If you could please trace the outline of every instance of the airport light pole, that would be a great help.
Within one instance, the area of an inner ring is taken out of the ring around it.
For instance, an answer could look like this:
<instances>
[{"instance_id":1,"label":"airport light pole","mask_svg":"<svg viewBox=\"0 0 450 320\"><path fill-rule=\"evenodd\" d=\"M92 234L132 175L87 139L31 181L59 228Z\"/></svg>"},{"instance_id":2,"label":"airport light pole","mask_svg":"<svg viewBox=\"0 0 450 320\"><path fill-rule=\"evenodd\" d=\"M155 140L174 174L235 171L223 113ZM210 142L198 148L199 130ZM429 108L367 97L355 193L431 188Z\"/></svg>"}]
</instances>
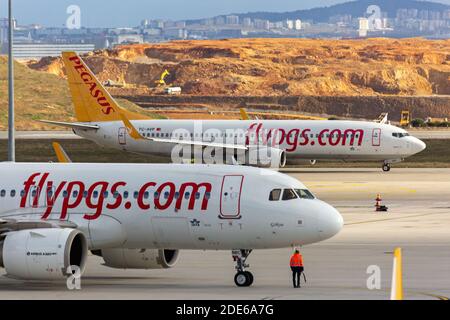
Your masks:
<instances>
[{"instance_id":1,"label":"airport light pole","mask_svg":"<svg viewBox=\"0 0 450 320\"><path fill-rule=\"evenodd\" d=\"M13 33L14 25L13 27L12 8L12 0L8 0L8 21L9 25L8 34L8 92L9 99L8 112L8 161L15 162L15 145L14 112L14 73L13 66L14 68L13 53Z\"/></svg>"}]
</instances>

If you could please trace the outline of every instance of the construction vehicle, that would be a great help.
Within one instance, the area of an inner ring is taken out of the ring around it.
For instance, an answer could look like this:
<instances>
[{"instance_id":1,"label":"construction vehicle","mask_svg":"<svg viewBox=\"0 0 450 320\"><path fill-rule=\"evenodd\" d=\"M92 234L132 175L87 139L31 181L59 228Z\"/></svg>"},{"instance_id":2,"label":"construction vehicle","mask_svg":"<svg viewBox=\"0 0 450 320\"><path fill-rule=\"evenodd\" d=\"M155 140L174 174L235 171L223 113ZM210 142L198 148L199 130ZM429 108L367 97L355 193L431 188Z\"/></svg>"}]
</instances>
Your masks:
<instances>
[{"instance_id":1,"label":"construction vehicle","mask_svg":"<svg viewBox=\"0 0 450 320\"><path fill-rule=\"evenodd\" d=\"M180 87L169 87L165 89L164 92L169 95L178 95L182 93L182 88Z\"/></svg>"},{"instance_id":2,"label":"construction vehicle","mask_svg":"<svg viewBox=\"0 0 450 320\"><path fill-rule=\"evenodd\" d=\"M105 86L110 87L115 87L120 88L124 87L124 84L110 79L109 79L103 82L104 87Z\"/></svg>"},{"instance_id":3,"label":"construction vehicle","mask_svg":"<svg viewBox=\"0 0 450 320\"><path fill-rule=\"evenodd\" d=\"M159 80L156 80L155 83L160 86L165 86L168 84L165 82L165 78L170 75L169 71L166 69L161 75Z\"/></svg>"},{"instance_id":4,"label":"construction vehicle","mask_svg":"<svg viewBox=\"0 0 450 320\"><path fill-rule=\"evenodd\" d=\"M403 110L401 113L400 126L403 127L409 127L411 122L411 115L410 111L406 110Z\"/></svg>"}]
</instances>

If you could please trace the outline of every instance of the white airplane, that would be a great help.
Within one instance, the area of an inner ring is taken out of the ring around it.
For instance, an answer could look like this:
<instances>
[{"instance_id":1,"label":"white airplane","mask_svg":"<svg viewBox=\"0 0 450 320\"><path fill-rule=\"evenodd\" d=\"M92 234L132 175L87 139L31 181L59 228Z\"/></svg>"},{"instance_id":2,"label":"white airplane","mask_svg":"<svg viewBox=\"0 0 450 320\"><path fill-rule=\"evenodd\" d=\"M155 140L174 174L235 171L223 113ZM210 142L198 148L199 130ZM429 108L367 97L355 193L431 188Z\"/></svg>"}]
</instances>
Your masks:
<instances>
[{"instance_id":1,"label":"white airplane","mask_svg":"<svg viewBox=\"0 0 450 320\"><path fill-rule=\"evenodd\" d=\"M354 121L263 120L151 120L144 116L125 110L119 106L79 56L73 52L64 52L63 57L78 122L74 123L47 121L42 122L72 128L75 134L95 142L100 145L137 153L174 157L174 146L184 146L208 149L216 164L224 157L215 157L218 149L227 153L223 162L261 166L282 167L287 163L309 162L314 165L316 160L329 159L348 161L361 160L380 161L384 171L389 171L392 163L398 162L425 149L426 145L420 140L411 136L403 129L383 123ZM192 158L193 154L189 148L188 159ZM243 156L238 159L238 153Z\"/></svg>"},{"instance_id":2,"label":"white airplane","mask_svg":"<svg viewBox=\"0 0 450 320\"><path fill-rule=\"evenodd\" d=\"M179 249L208 250L232 250L237 272L234 280L237 286L250 286L254 280L245 261L253 249L264 249L306 245L327 239L338 233L343 225L343 219L337 210L316 198L300 181L283 174L265 169L244 166L163 164L72 164L64 152L59 152L58 158L65 163L0 163L2 175L0 186L0 266L5 268L8 277L25 280L51 280L64 279L78 267L81 273L85 269L88 250L102 257L107 267L127 269L152 269L173 267L177 262Z\"/></svg>"}]
</instances>

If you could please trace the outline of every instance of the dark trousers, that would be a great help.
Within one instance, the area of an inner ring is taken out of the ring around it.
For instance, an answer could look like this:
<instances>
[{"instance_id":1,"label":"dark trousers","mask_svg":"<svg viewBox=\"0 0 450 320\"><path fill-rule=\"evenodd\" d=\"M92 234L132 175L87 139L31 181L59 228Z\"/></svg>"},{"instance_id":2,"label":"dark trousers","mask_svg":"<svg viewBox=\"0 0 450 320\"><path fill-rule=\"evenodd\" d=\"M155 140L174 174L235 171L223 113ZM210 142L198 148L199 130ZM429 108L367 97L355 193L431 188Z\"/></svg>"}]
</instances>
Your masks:
<instances>
[{"instance_id":1,"label":"dark trousers","mask_svg":"<svg viewBox=\"0 0 450 320\"><path fill-rule=\"evenodd\" d=\"M292 273L292 279L294 288L300 287L300 284L301 274L304 270L304 268L302 267L291 267Z\"/></svg>"}]
</instances>

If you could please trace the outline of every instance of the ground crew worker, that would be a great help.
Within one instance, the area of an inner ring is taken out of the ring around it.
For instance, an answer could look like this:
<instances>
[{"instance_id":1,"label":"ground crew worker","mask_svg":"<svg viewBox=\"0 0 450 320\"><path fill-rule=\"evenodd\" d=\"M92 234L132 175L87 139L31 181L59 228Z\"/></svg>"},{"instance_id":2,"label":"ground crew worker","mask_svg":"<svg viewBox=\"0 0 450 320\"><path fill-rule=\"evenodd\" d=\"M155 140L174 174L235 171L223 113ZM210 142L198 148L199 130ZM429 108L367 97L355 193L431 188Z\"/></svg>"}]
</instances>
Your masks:
<instances>
[{"instance_id":1,"label":"ground crew worker","mask_svg":"<svg viewBox=\"0 0 450 320\"><path fill-rule=\"evenodd\" d=\"M293 283L294 288L300 288L300 284L301 274L304 270L303 262L303 258L298 249L297 249L293 255L291 257L290 262L290 266L292 271Z\"/></svg>"}]
</instances>

